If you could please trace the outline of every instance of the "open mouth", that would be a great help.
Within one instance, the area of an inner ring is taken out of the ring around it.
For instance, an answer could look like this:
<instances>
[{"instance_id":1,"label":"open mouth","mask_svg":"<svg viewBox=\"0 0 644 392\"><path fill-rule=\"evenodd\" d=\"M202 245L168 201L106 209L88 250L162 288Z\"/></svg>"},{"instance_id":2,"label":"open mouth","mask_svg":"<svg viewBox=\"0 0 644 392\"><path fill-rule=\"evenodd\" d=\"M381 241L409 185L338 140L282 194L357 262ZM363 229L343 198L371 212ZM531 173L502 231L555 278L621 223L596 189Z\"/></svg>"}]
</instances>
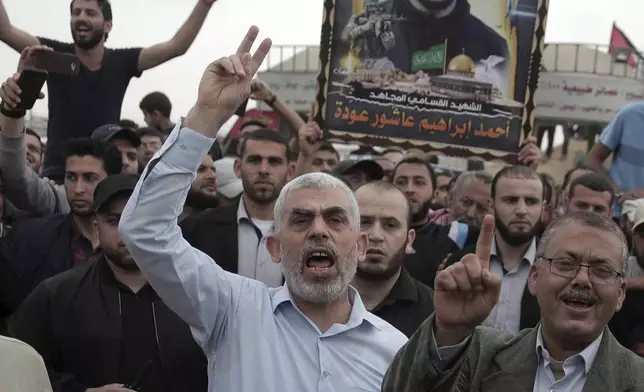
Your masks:
<instances>
[{"instance_id":1,"label":"open mouth","mask_svg":"<svg viewBox=\"0 0 644 392\"><path fill-rule=\"evenodd\" d=\"M574 298L564 298L563 301L566 305L572 308L577 309L588 309L594 306L594 301L588 299Z\"/></svg>"},{"instance_id":2,"label":"open mouth","mask_svg":"<svg viewBox=\"0 0 644 392\"><path fill-rule=\"evenodd\" d=\"M317 249L310 252L309 253L306 258L306 267L312 271L313 273L322 275L328 273L335 264L335 260L333 256L329 251L322 249Z\"/></svg>"}]
</instances>

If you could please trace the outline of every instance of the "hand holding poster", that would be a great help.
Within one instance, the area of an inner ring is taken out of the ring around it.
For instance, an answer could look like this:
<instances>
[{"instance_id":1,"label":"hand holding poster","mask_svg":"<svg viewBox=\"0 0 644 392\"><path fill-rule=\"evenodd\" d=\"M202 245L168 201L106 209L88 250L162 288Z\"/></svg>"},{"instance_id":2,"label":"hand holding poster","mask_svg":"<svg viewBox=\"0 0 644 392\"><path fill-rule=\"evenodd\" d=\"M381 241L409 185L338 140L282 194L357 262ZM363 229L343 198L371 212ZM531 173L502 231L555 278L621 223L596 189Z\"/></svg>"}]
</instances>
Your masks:
<instances>
[{"instance_id":1,"label":"hand holding poster","mask_svg":"<svg viewBox=\"0 0 644 392\"><path fill-rule=\"evenodd\" d=\"M523 139L532 129L534 102L545 27L547 0L326 0L320 57L322 66L316 103L316 120L336 139L379 145L395 144L407 148L413 147L440 151L447 155L465 156L478 155L488 159L514 160Z\"/></svg>"}]
</instances>

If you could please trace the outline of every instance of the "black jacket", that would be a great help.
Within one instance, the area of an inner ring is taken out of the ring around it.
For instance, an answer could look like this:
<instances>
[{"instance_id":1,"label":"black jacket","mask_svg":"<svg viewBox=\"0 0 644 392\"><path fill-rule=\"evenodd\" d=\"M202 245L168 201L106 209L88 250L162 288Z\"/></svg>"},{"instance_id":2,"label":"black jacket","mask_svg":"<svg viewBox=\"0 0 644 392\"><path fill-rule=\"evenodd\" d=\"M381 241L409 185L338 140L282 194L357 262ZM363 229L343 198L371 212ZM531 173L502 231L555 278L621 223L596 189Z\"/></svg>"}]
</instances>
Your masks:
<instances>
[{"instance_id":1,"label":"black jacket","mask_svg":"<svg viewBox=\"0 0 644 392\"><path fill-rule=\"evenodd\" d=\"M530 293L526 284L522 297L521 304L520 326L520 330L528 328L535 328L541 319L541 313L537 298ZM451 255L447 260L445 267L456 263L461 260L462 257L470 253L475 253L476 249L475 244Z\"/></svg>"},{"instance_id":2,"label":"black jacket","mask_svg":"<svg viewBox=\"0 0 644 392\"><path fill-rule=\"evenodd\" d=\"M7 235L0 239L0 318L6 317L16 311L20 304L39 283L48 278L72 268L73 264L73 257L71 245L72 221L71 213L66 215L55 215L26 220L15 225Z\"/></svg>"},{"instance_id":3,"label":"black jacket","mask_svg":"<svg viewBox=\"0 0 644 392\"><path fill-rule=\"evenodd\" d=\"M459 226L462 230L462 235L454 236L452 227L456 224L443 225L432 222L429 222L423 226L415 229L416 235L413 245L415 253L405 257L404 265L411 276L425 285L433 289L438 267L445 259L450 254L456 252L462 248L476 243L479 233L478 229L461 224Z\"/></svg>"},{"instance_id":4,"label":"black jacket","mask_svg":"<svg viewBox=\"0 0 644 392\"><path fill-rule=\"evenodd\" d=\"M238 273L238 225L237 216L238 202L215 209L210 209L200 213L187 217L180 225L183 236L193 247L203 252L215 260L216 263L226 271L233 273Z\"/></svg>"},{"instance_id":5,"label":"black jacket","mask_svg":"<svg viewBox=\"0 0 644 392\"><path fill-rule=\"evenodd\" d=\"M101 386L117 382L121 355L121 324L118 283L104 258L95 261L58 275L43 282L31 293L11 320L9 330L13 336L33 346L43 358L48 370L54 391L61 392L83 392L88 388ZM157 330L157 346L168 391L207 391L207 363L205 355L193 338L189 327L157 297L152 306L154 319Z\"/></svg>"}]
</instances>

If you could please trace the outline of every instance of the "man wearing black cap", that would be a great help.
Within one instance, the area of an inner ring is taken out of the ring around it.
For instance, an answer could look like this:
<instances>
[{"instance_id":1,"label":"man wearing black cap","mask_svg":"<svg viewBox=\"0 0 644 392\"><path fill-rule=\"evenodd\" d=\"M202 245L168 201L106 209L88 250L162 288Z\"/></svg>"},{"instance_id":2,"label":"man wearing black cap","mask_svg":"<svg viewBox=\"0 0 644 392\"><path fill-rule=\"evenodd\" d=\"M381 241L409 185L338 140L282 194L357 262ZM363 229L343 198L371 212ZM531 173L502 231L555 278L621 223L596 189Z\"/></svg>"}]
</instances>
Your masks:
<instances>
[{"instance_id":1,"label":"man wearing black cap","mask_svg":"<svg viewBox=\"0 0 644 392\"><path fill-rule=\"evenodd\" d=\"M346 160L339 163L333 171L333 175L340 178L351 187L353 191L357 190L360 186L372 181L380 180L384 177L384 172L381 166L373 160Z\"/></svg>"},{"instance_id":2,"label":"man wearing black cap","mask_svg":"<svg viewBox=\"0 0 644 392\"><path fill-rule=\"evenodd\" d=\"M135 174L139 173L139 169L137 155L137 149L141 144L141 140L137 133L133 129L113 124L106 124L94 130L91 136L92 139L111 144L121 152L123 164L122 173L128 173Z\"/></svg>"},{"instance_id":3,"label":"man wearing black cap","mask_svg":"<svg viewBox=\"0 0 644 392\"><path fill-rule=\"evenodd\" d=\"M10 332L17 338L33 346L44 359L55 391L110 391L207 391L206 357L194 341L189 327L162 302L144 277L127 249L120 239L118 225L121 214L138 181L138 176L131 174L116 174L108 177L99 183L94 194L93 209L96 215L96 227L102 255L93 262L54 277L40 284L25 301L10 323Z\"/></svg>"}]
</instances>

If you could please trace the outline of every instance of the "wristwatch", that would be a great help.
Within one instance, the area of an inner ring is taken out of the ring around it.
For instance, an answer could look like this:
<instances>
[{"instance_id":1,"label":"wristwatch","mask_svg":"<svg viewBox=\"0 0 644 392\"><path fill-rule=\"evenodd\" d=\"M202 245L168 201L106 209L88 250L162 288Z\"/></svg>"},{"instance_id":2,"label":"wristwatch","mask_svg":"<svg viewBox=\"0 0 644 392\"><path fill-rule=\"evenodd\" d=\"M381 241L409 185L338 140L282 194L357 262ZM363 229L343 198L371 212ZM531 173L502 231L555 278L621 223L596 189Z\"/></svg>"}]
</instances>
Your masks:
<instances>
[{"instance_id":1,"label":"wristwatch","mask_svg":"<svg viewBox=\"0 0 644 392\"><path fill-rule=\"evenodd\" d=\"M274 95L268 100L264 102L271 107L274 105L277 99L277 95Z\"/></svg>"},{"instance_id":2,"label":"wristwatch","mask_svg":"<svg viewBox=\"0 0 644 392\"><path fill-rule=\"evenodd\" d=\"M11 109L7 108L7 107L4 102L0 102L0 113L6 117L14 119L19 119L25 116L26 114L26 110Z\"/></svg>"}]
</instances>

